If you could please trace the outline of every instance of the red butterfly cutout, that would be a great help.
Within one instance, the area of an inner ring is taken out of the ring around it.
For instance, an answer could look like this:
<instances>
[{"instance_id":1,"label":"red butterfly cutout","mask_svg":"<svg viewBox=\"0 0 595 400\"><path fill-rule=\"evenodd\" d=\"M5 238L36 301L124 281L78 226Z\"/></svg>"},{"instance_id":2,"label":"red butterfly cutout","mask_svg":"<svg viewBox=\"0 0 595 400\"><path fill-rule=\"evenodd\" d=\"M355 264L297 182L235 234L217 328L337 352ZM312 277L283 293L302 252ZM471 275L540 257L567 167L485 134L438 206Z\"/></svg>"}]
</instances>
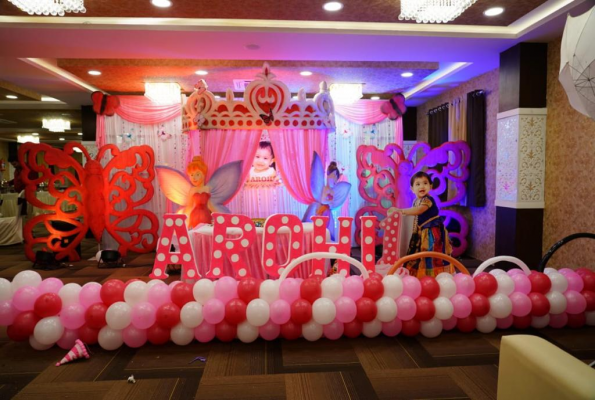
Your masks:
<instances>
[{"instance_id":1,"label":"red butterfly cutout","mask_svg":"<svg viewBox=\"0 0 595 400\"><path fill-rule=\"evenodd\" d=\"M96 91L91 94L91 96L93 103L93 109L96 114L100 115L113 116L120 103L118 96L113 96L107 95L100 91Z\"/></svg>"},{"instance_id":2,"label":"red butterfly cutout","mask_svg":"<svg viewBox=\"0 0 595 400\"><path fill-rule=\"evenodd\" d=\"M260 114L261 119L265 122L266 125L270 125L271 123L275 121L272 109L269 110L269 115L264 114Z\"/></svg>"},{"instance_id":3,"label":"red butterfly cutout","mask_svg":"<svg viewBox=\"0 0 595 400\"><path fill-rule=\"evenodd\" d=\"M400 92L392 97L389 101L382 104L381 108L381 112L387 115L390 120L396 120L404 115L402 114L406 113L405 98Z\"/></svg>"},{"instance_id":4,"label":"red butterfly cutout","mask_svg":"<svg viewBox=\"0 0 595 400\"><path fill-rule=\"evenodd\" d=\"M77 261L80 257L76 249L89 229L99 242L105 229L118 243L120 252L124 257L128 250L141 253L146 253L154 250L158 239L158 220L154 213L138 207L148 202L154 195L153 183L155 175L153 149L147 145L136 146L122 152L113 144L103 146L93 160L86 149L77 142L69 142L62 150L43 144L25 143L19 147L19 163L23 164L26 200L36 207L48 212L30 219L24 227L25 253L29 260L35 260L35 251L45 247L54 253L57 260L68 257L69 261ZM36 186L42 182L48 182L48 193L56 199L53 205L42 202L36 197ZM75 148L80 149L86 159L84 167L72 157ZM40 176L32 181L28 179L29 171L34 171ZM101 165L102 160L108 151L112 157ZM49 232L48 236L41 236L37 233L42 230ZM64 226L60 230L58 224Z\"/></svg>"}]
</instances>

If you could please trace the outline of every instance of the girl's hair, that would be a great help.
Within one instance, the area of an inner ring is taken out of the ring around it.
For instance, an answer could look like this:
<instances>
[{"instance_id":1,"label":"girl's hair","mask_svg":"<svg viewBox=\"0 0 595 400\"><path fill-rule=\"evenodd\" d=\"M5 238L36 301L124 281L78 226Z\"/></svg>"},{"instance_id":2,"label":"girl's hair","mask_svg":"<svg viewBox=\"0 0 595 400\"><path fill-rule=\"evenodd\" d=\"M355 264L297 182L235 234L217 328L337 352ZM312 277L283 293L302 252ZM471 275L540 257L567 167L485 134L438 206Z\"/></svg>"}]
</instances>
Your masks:
<instances>
[{"instance_id":1,"label":"girl's hair","mask_svg":"<svg viewBox=\"0 0 595 400\"><path fill-rule=\"evenodd\" d=\"M275 158L273 148L270 141L262 141L260 142L259 143L259 148L262 149L269 149L269 150L271 154L271 158L273 159ZM270 167L274 169L276 169L276 164L273 162Z\"/></svg>"},{"instance_id":2,"label":"girl's hair","mask_svg":"<svg viewBox=\"0 0 595 400\"><path fill-rule=\"evenodd\" d=\"M431 187L433 185L431 177L425 172L421 171L419 171L411 177L410 184L410 185L412 188L416 179L425 178L427 179Z\"/></svg>"},{"instance_id":3,"label":"girl's hair","mask_svg":"<svg viewBox=\"0 0 595 400\"><path fill-rule=\"evenodd\" d=\"M338 168L337 163L336 161L332 161L327 168L327 176L334 172L336 173L336 176L338 180L341 176L341 174Z\"/></svg>"},{"instance_id":4,"label":"girl's hair","mask_svg":"<svg viewBox=\"0 0 595 400\"><path fill-rule=\"evenodd\" d=\"M206 164L203 160L201 156L195 156L192 160L188 165L186 171L189 175L197 171L201 171L204 176L206 179L208 168Z\"/></svg>"}]
</instances>

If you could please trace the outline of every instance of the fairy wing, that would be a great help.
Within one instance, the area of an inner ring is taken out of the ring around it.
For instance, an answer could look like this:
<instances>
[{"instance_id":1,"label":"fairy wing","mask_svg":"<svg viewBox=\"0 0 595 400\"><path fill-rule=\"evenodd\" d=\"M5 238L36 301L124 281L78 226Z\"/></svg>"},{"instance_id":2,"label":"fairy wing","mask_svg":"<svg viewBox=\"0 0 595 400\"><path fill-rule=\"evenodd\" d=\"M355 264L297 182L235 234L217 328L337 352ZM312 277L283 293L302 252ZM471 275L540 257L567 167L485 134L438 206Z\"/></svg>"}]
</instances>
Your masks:
<instances>
[{"instance_id":1,"label":"fairy wing","mask_svg":"<svg viewBox=\"0 0 595 400\"><path fill-rule=\"evenodd\" d=\"M228 163L221 166L214 172L207 185L210 189L211 198L210 199L212 205L216 211L227 213L231 211L222 205L227 202L237 190L240 184L240 180L242 173L243 160Z\"/></svg>"},{"instance_id":2,"label":"fairy wing","mask_svg":"<svg viewBox=\"0 0 595 400\"><path fill-rule=\"evenodd\" d=\"M312 195L316 200L320 200L323 192L324 184L324 179L325 175L323 166L322 161L317 153L318 152L314 152L313 158L311 166L311 173L310 180Z\"/></svg>"},{"instance_id":3,"label":"fairy wing","mask_svg":"<svg viewBox=\"0 0 595 400\"><path fill-rule=\"evenodd\" d=\"M330 208L333 209L340 207L344 203L348 196L351 188L351 184L347 182L338 182L333 189L333 200L329 204Z\"/></svg>"},{"instance_id":4,"label":"fairy wing","mask_svg":"<svg viewBox=\"0 0 595 400\"><path fill-rule=\"evenodd\" d=\"M170 200L179 205L186 205L188 200L188 194L192 186L192 185L184 174L177 170L166 166L156 166L155 169L160 187L165 196Z\"/></svg>"},{"instance_id":5,"label":"fairy wing","mask_svg":"<svg viewBox=\"0 0 595 400\"><path fill-rule=\"evenodd\" d=\"M317 208L320 207L321 203L316 202L309 205L304 214L302 220L302 222L312 222L311 217L315 215L316 213Z\"/></svg>"}]
</instances>

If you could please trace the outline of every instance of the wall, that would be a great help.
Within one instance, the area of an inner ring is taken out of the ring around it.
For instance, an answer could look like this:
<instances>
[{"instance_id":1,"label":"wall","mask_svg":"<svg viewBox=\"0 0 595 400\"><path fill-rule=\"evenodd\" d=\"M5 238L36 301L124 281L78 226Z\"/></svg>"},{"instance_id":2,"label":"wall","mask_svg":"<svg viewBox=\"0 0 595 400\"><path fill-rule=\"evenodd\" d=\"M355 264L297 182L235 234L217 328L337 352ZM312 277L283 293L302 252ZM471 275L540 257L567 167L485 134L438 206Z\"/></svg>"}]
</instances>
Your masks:
<instances>
[{"instance_id":1,"label":"wall","mask_svg":"<svg viewBox=\"0 0 595 400\"><path fill-rule=\"evenodd\" d=\"M544 254L554 243L568 235L579 232L588 232L595 233L595 121L573 109L569 104L567 96L558 80L561 39L548 43L547 111L546 134L546 157L545 202L543 245ZM549 262L547 266L560 268L565 267L575 268L586 266L595 269L595 239L578 239L562 247Z\"/></svg>"},{"instance_id":2,"label":"wall","mask_svg":"<svg viewBox=\"0 0 595 400\"><path fill-rule=\"evenodd\" d=\"M8 159L9 155L8 146L8 142L4 141L0 141L0 159L3 159L5 163L5 170L4 172L0 174L0 180L7 180L12 179L9 175L9 164Z\"/></svg>"},{"instance_id":3,"label":"wall","mask_svg":"<svg viewBox=\"0 0 595 400\"><path fill-rule=\"evenodd\" d=\"M495 255L495 227L496 211L494 203L495 199L496 157L497 129L498 95L499 77L498 68L466 82L451 90L431 99L424 104L418 107L417 114L418 122L418 140L427 142L428 134L428 118L426 114L428 110L447 102L457 97L464 96L469 92L482 89L487 92L486 103L486 165L485 163L487 206L480 208L460 208L469 222L470 232L468 239L469 244L467 252L468 255L481 260L485 260Z\"/></svg>"}]
</instances>

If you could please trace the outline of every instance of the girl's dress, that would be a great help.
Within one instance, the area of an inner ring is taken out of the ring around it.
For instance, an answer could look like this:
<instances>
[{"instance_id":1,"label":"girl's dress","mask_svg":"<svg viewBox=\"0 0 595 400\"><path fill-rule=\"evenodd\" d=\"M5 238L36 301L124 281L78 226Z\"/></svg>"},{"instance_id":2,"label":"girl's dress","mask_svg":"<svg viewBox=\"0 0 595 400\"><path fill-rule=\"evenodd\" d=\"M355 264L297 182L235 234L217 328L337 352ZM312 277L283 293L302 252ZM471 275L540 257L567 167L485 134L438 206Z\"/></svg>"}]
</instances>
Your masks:
<instances>
[{"instance_id":1,"label":"girl's dress","mask_svg":"<svg viewBox=\"0 0 595 400\"><path fill-rule=\"evenodd\" d=\"M193 206L192 210L190 213L190 220L187 226L191 229L202 223L210 224L212 221L211 211L208 207L208 203L210 198L210 193L205 192L201 193L196 193L192 195L191 203Z\"/></svg>"},{"instance_id":2,"label":"girl's dress","mask_svg":"<svg viewBox=\"0 0 595 400\"><path fill-rule=\"evenodd\" d=\"M447 231L439 214L439 209L431 196L427 196L415 200L413 207L424 205L430 207L423 213L415 217L413 229L413 233L411 238L407 255L428 251L438 252L450 255L452 250ZM410 272L411 275L420 277L425 276L435 276L443 272L454 273L454 269L451 264L446 261L429 257L428 258L418 259L407 262L405 266Z\"/></svg>"}]
</instances>

